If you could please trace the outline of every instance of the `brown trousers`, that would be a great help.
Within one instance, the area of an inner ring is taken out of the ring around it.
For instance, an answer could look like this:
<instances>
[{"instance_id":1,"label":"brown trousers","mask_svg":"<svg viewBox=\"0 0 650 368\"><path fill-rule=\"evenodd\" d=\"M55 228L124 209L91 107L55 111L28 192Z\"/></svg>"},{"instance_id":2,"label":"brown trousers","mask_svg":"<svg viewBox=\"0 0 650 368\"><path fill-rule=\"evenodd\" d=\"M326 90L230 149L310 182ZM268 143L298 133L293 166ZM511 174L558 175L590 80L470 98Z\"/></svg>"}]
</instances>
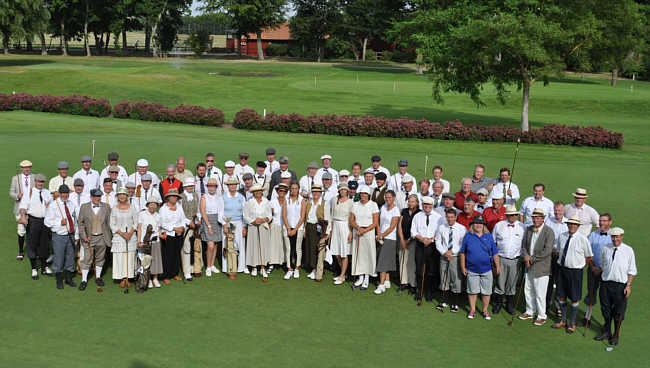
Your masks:
<instances>
[{"instance_id":1,"label":"brown trousers","mask_svg":"<svg viewBox=\"0 0 650 368\"><path fill-rule=\"evenodd\" d=\"M106 245L104 244L104 240L103 235L94 236L94 235L90 237L90 242L88 243L81 242L82 246L84 249L83 254L83 258L80 259L80 265L82 270L89 270L91 266L93 261L94 261L96 267L103 267L105 259Z\"/></svg>"}]
</instances>

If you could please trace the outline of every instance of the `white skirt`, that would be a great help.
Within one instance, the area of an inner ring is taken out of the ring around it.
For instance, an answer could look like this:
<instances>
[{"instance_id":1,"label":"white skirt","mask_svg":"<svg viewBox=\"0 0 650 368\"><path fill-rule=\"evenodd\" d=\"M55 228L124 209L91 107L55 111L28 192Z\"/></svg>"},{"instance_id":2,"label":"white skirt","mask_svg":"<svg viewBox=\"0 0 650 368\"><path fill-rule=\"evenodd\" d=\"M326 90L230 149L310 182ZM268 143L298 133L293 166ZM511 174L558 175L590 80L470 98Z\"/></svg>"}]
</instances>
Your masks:
<instances>
[{"instance_id":1,"label":"white skirt","mask_svg":"<svg viewBox=\"0 0 650 368\"><path fill-rule=\"evenodd\" d=\"M270 245L268 255L268 264L272 264L281 265L284 261L284 244L283 227L280 225L271 224L270 235Z\"/></svg>"},{"instance_id":2,"label":"white skirt","mask_svg":"<svg viewBox=\"0 0 650 368\"><path fill-rule=\"evenodd\" d=\"M112 267L112 278L118 280L124 279L127 274L127 252L113 252L112 257L113 264ZM128 252L128 278L135 278L136 258L136 251L134 250Z\"/></svg>"},{"instance_id":3,"label":"white skirt","mask_svg":"<svg viewBox=\"0 0 650 368\"><path fill-rule=\"evenodd\" d=\"M332 255L345 257L351 254L350 248L352 244L348 243L348 238L350 231L349 223L346 221L333 221L332 226L331 234L330 247Z\"/></svg>"},{"instance_id":4,"label":"white skirt","mask_svg":"<svg viewBox=\"0 0 650 368\"><path fill-rule=\"evenodd\" d=\"M376 255L375 232L374 230L368 232L361 236L357 246L357 233L356 229L353 233L352 254L352 275L356 276L359 275L370 275L374 277L376 276Z\"/></svg>"},{"instance_id":5,"label":"white skirt","mask_svg":"<svg viewBox=\"0 0 650 368\"><path fill-rule=\"evenodd\" d=\"M246 241L246 265L254 267L268 264L268 249L270 241L270 230L262 225L251 225L248 226Z\"/></svg>"}]
</instances>

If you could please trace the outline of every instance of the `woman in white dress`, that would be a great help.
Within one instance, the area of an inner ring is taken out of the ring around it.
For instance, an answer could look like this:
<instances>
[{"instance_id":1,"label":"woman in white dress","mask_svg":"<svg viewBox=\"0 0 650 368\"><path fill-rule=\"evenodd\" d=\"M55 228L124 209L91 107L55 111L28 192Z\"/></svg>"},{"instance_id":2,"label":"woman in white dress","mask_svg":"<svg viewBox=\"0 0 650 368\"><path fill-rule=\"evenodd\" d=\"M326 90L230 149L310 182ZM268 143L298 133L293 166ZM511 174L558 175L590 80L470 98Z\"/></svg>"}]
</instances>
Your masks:
<instances>
[{"instance_id":1,"label":"woman in white dress","mask_svg":"<svg viewBox=\"0 0 650 368\"><path fill-rule=\"evenodd\" d=\"M381 207L379 219L380 221L380 230L376 237L377 243L381 245L378 247L377 264L376 271L380 273L380 281L374 293L378 295L384 293L390 286L389 272L396 271L397 239L397 227L400 217L400 211L396 203L396 193L392 190L387 190L384 197L386 203Z\"/></svg>"},{"instance_id":2,"label":"woman in white dress","mask_svg":"<svg viewBox=\"0 0 650 368\"><path fill-rule=\"evenodd\" d=\"M179 202L180 196L178 190L172 187L165 196L166 203L160 209L159 214L161 219L162 239L163 282L167 285L171 283L171 279L178 281L182 279L179 275L180 269L180 254L183 243L183 236L186 226L189 225L189 221L186 217L183 209Z\"/></svg>"},{"instance_id":3,"label":"woman in white dress","mask_svg":"<svg viewBox=\"0 0 650 368\"><path fill-rule=\"evenodd\" d=\"M367 290L370 276L376 276L376 256L375 233L379 226L379 210L376 203L370 200L370 189L366 184L359 188L360 201L355 203L352 208L349 219L350 225L353 229L352 258L352 276L360 276L353 285L353 289L359 287L363 290Z\"/></svg>"},{"instance_id":4,"label":"woman in white dress","mask_svg":"<svg viewBox=\"0 0 650 368\"><path fill-rule=\"evenodd\" d=\"M219 269L215 266L215 262L217 251L217 243L221 241L222 237L222 227L218 220L223 211L223 202L216 178L210 178L207 183L207 192L201 198L199 208L201 213L202 221L201 240L207 243L206 258L206 276L209 277L214 273L220 273Z\"/></svg>"},{"instance_id":5,"label":"woman in white dress","mask_svg":"<svg viewBox=\"0 0 650 368\"><path fill-rule=\"evenodd\" d=\"M117 203L111 211L110 218L110 226L113 234L111 250L113 257L112 278L116 280L121 280L120 287L125 288L128 284L128 278L134 278L135 274L135 257L137 245L137 240L134 234L136 230L138 217L138 213L135 207L129 204L128 199L128 193L125 187L117 190Z\"/></svg>"},{"instance_id":6,"label":"woman in white dress","mask_svg":"<svg viewBox=\"0 0 650 368\"><path fill-rule=\"evenodd\" d=\"M248 190L253 194L253 198L247 201L243 213L245 222L248 224L247 239L246 264L252 268L251 274L252 278L257 276L257 269L259 266L263 278L268 277L264 267L268 262L268 250L270 239L270 230L269 223L272 217L272 213L271 208L267 199L263 197L263 189L259 184L255 184Z\"/></svg>"},{"instance_id":7,"label":"woman in white dress","mask_svg":"<svg viewBox=\"0 0 650 368\"><path fill-rule=\"evenodd\" d=\"M338 276L334 278L334 284L339 285L344 284L348 266L348 256L350 253L350 244L352 240L352 235L350 229L349 217L354 201L347 196L349 191L347 183L342 183L338 185L338 196L332 199L330 206L332 213L332 217L330 236L330 248L332 253L336 258L341 272Z\"/></svg>"},{"instance_id":8,"label":"woman in white dress","mask_svg":"<svg viewBox=\"0 0 650 368\"><path fill-rule=\"evenodd\" d=\"M151 261L150 270L153 280L149 281L148 288L160 288L161 286L158 279L158 275L163 273L163 269L160 239L160 235L162 231L161 226L161 220L160 216L156 211L158 208L159 203L156 196L151 196L147 202L146 209L138 213L138 221L137 232L139 247L143 247L145 244L143 240L147 230L148 225L152 225L152 229L153 231L150 238L151 242Z\"/></svg>"},{"instance_id":9,"label":"woman in white dress","mask_svg":"<svg viewBox=\"0 0 650 368\"><path fill-rule=\"evenodd\" d=\"M289 187L285 183L280 183L275 188L277 196L270 201L270 206L272 210L272 221L270 225L270 242L268 255L269 273L273 270L274 265L281 265L284 261L284 251L285 247L284 242L285 239L283 234L284 230L283 215L283 209L286 204L286 197Z\"/></svg>"},{"instance_id":10,"label":"woman in white dress","mask_svg":"<svg viewBox=\"0 0 650 368\"><path fill-rule=\"evenodd\" d=\"M285 243L285 261L287 269L284 279L287 280L292 277L299 278L299 269L301 265L302 251L302 245L304 234L304 226L306 206L306 201L300 194L300 184L294 181L290 185L289 195L284 205L283 214Z\"/></svg>"}]
</instances>

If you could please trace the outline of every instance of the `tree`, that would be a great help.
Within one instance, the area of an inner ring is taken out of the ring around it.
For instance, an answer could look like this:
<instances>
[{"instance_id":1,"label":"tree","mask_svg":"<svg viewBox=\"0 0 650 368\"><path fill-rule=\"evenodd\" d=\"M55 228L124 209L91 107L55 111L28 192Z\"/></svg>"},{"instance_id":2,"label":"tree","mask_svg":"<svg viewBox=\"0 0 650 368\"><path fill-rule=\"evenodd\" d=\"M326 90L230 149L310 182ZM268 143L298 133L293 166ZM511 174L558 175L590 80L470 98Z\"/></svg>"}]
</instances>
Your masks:
<instances>
[{"instance_id":1,"label":"tree","mask_svg":"<svg viewBox=\"0 0 650 368\"><path fill-rule=\"evenodd\" d=\"M318 63L324 58L324 40L342 26L343 17L341 0L293 0L295 15L292 17L289 25L292 37L304 46L311 47L315 47Z\"/></svg>"},{"instance_id":2,"label":"tree","mask_svg":"<svg viewBox=\"0 0 650 368\"><path fill-rule=\"evenodd\" d=\"M0 0L0 31L2 34L2 41L4 54L9 54L9 46L11 38L20 39L31 38L36 33L42 32L49 17L49 13L41 0Z\"/></svg>"},{"instance_id":3,"label":"tree","mask_svg":"<svg viewBox=\"0 0 650 368\"><path fill-rule=\"evenodd\" d=\"M552 76L563 72L565 68L564 57L591 47L598 34L596 27L597 21L592 9L597 5L597 1L587 0L576 2L546 2L542 0L467 0L435 2L422 0L415 3L424 4L411 18L400 25L401 31L413 29L413 39L422 53L424 62L433 81L433 97L438 104L443 102L442 93L451 91L468 94L477 105L485 105L480 96L484 84L491 83L495 86L498 101L504 105L508 86L515 85L522 92L521 131L529 131L528 113L531 87L537 80L547 84Z\"/></svg>"},{"instance_id":4,"label":"tree","mask_svg":"<svg viewBox=\"0 0 650 368\"><path fill-rule=\"evenodd\" d=\"M186 41L186 43L195 54L199 58L203 52L210 50L212 42L210 35L207 31L203 30L197 30L189 35Z\"/></svg>"}]
</instances>

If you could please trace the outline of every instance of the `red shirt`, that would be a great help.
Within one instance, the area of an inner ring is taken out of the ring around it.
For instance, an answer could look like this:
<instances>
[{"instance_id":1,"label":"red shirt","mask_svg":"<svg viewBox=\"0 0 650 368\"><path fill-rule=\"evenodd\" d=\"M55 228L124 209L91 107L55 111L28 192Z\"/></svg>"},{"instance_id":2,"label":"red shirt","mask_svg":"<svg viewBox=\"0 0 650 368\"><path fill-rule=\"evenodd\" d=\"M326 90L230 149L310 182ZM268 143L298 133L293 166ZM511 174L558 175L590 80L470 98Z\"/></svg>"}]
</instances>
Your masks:
<instances>
[{"instance_id":1,"label":"red shirt","mask_svg":"<svg viewBox=\"0 0 650 368\"><path fill-rule=\"evenodd\" d=\"M456 199L455 200L454 206L460 210L461 210L462 212L465 199L466 198L462 191L459 191L454 194ZM478 197L475 193L470 191L469 196L470 197L476 202L478 202Z\"/></svg>"},{"instance_id":2,"label":"red shirt","mask_svg":"<svg viewBox=\"0 0 650 368\"><path fill-rule=\"evenodd\" d=\"M489 207L485 209L483 213L483 217L487 225L490 232L491 232L496 224L501 221L506 220L505 210L505 206L502 206L499 211L495 211L494 207Z\"/></svg>"},{"instance_id":3,"label":"red shirt","mask_svg":"<svg viewBox=\"0 0 650 368\"><path fill-rule=\"evenodd\" d=\"M477 212L478 211L473 211L473 213L469 216L467 216L464 212L458 213L456 221L467 228L469 230L472 219L476 216L481 216L481 213Z\"/></svg>"}]
</instances>

